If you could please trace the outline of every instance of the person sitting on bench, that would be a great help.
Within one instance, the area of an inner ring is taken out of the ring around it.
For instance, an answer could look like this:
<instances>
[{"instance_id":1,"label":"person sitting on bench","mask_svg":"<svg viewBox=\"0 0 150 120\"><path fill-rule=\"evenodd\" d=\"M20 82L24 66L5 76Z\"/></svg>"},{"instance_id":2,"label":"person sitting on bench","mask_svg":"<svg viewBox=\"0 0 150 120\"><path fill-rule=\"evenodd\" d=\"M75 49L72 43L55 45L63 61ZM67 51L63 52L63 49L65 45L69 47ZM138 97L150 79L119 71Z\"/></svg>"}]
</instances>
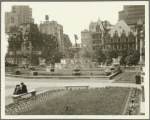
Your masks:
<instances>
[{"instance_id":1,"label":"person sitting on bench","mask_svg":"<svg viewBox=\"0 0 150 120\"><path fill-rule=\"evenodd\" d=\"M20 85L16 85L15 91L14 91L13 95L23 94L22 93L22 91Z\"/></svg>"},{"instance_id":2,"label":"person sitting on bench","mask_svg":"<svg viewBox=\"0 0 150 120\"><path fill-rule=\"evenodd\" d=\"M27 89L26 85L22 82L21 84L22 88L22 93L27 93Z\"/></svg>"}]
</instances>

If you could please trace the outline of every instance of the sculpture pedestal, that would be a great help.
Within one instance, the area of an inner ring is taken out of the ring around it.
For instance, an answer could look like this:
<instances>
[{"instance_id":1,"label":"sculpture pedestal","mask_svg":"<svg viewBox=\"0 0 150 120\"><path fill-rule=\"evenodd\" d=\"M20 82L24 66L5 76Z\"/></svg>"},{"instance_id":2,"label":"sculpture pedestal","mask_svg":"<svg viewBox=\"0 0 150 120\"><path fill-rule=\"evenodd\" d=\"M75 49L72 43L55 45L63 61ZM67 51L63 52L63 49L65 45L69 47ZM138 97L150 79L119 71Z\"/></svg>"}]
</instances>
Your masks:
<instances>
[{"instance_id":1,"label":"sculpture pedestal","mask_svg":"<svg viewBox=\"0 0 150 120\"><path fill-rule=\"evenodd\" d=\"M141 68L145 66L145 61L140 61L139 63L139 67L140 71L143 69Z\"/></svg>"},{"instance_id":2,"label":"sculpture pedestal","mask_svg":"<svg viewBox=\"0 0 150 120\"><path fill-rule=\"evenodd\" d=\"M81 75L80 69L76 68L75 67L73 74L74 75Z\"/></svg>"},{"instance_id":3,"label":"sculpture pedestal","mask_svg":"<svg viewBox=\"0 0 150 120\"><path fill-rule=\"evenodd\" d=\"M22 58L22 62L20 66L19 64L19 66L27 68L29 67L29 62L28 58Z\"/></svg>"}]
</instances>

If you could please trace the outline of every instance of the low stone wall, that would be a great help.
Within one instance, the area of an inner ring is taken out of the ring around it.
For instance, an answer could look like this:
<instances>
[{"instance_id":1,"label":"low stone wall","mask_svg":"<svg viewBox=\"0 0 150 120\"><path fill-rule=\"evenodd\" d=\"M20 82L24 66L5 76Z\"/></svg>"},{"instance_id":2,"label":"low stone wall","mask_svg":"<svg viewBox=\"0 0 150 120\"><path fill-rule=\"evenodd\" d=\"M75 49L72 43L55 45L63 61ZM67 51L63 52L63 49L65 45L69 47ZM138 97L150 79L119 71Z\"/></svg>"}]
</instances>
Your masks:
<instances>
[{"instance_id":1,"label":"low stone wall","mask_svg":"<svg viewBox=\"0 0 150 120\"><path fill-rule=\"evenodd\" d=\"M122 72L135 72L139 71L139 66L121 66L120 68Z\"/></svg>"},{"instance_id":2,"label":"low stone wall","mask_svg":"<svg viewBox=\"0 0 150 120\"><path fill-rule=\"evenodd\" d=\"M5 106L5 114L8 115L18 114L19 112L24 111L24 110L29 108L35 105L37 105L45 101L58 96L61 95L65 94L67 91L62 89L63 90L58 89L60 90L55 90L47 91L43 93L38 94L35 96L33 96L25 98L20 99L16 101Z\"/></svg>"},{"instance_id":3,"label":"low stone wall","mask_svg":"<svg viewBox=\"0 0 150 120\"><path fill-rule=\"evenodd\" d=\"M14 66L10 67L5 67L5 71L6 73L9 72L14 72L17 67L18 66Z\"/></svg>"},{"instance_id":4,"label":"low stone wall","mask_svg":"<svg viewBox=\"0 0 150 120\"><path fill-rule=\"evenodd\" d=\"M120 73L122 72L120 70L116 72L111 74L109 77L109 79L113 79L114 77Z\"/></svg>"}]
</instances>

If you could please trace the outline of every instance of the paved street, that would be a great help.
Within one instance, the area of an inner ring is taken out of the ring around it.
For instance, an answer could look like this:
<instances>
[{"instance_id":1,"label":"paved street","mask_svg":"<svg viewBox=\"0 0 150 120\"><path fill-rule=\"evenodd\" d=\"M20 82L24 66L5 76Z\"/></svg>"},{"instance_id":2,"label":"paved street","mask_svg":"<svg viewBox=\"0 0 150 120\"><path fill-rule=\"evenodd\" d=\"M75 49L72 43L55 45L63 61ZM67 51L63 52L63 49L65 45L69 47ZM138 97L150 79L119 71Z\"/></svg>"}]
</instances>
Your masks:
<instances>
[{"instance_id":1,"label":"paved street","mask_svg":"<svg viewBox=\"0 0 150 120\"><path fill-rule=\"evenodd\" d=\"M28 90L33 89L37 89L37 94L41 92L48 91L46 90L59 89L65 89L65 87L63 86L70 85L90 85L88 86L93 87L110 86L136 86L140 88L140 85L132 83L110 83L114 80L101 80L94 78L96 79L31 79L17 78L5 77L5 104L8 104L13 101L12 100L11 96L13 93L16 85L22 83L20 82L24 82L27 86Z\"/></svg>"}]
</instances>

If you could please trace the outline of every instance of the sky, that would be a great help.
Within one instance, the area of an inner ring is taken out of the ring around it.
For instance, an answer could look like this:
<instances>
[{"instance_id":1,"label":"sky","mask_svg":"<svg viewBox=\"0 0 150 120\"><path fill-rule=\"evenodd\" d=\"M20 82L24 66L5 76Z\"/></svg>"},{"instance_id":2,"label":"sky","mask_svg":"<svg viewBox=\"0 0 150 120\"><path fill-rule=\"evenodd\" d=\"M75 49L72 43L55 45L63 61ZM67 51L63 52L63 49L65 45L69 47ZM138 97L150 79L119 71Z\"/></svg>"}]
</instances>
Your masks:
<instances>
[{"instance_id":1,"label":"sky","mask_svg":"<svg viewBox=\"0 0 150 120\"><path fill-rule=\"evenodd\" d=\"M118 18L119 18L118 12L123 10L123 5L130 5L134 4L135 5L140 3L138 2L129 2L131 1L125 2L108 2L104 1L106 2L6 2L2 3L2 8L4 12L10 12L11 10L11 6L14 5L29 5L32 9L32 15L36 24L40 24L40 21L45 21L45 15L49 15L49 20L52 21L52 20L56 21L60 24L64 26L63 27L64 34L68 34L72 43L74 44L75 42L74 34L78 35L79 40L76 42L81 43L81 31L89 28L89 25L91 21L96 22L100 17L101 21L107 20L108 21L113 25L114 25L118 22Z\"/></svg>"}]
</instances>

